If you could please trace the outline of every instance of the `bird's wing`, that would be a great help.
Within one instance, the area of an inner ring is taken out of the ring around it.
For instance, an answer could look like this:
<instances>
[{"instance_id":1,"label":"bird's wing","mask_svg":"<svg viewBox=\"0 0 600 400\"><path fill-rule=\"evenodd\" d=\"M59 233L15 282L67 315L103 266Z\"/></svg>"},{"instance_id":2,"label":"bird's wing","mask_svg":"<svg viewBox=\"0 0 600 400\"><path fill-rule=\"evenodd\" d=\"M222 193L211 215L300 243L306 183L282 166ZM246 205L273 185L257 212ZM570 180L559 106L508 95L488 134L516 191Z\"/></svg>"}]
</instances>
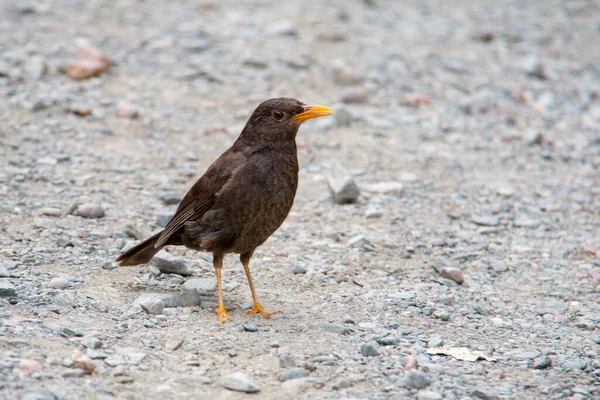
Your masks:
<instances>
[{"instance_id":1,"label":"bird's wing","mask_svg":"<svg viewBox=\"0 0 600 400\"><path fill-rule=\"evenodd\" d=\"M245 158L243 154L239 152L235 152L230 149L221 155L208 169L205 173L192 187L184 197L172 219L168 223L165 228L161 233L155 245L156 248L163 246L167 243L171 235L181 229L187 221L198 219L213 205L217 194L229 180L237 168L242 165Z\"/></svg>"}]
</instances>

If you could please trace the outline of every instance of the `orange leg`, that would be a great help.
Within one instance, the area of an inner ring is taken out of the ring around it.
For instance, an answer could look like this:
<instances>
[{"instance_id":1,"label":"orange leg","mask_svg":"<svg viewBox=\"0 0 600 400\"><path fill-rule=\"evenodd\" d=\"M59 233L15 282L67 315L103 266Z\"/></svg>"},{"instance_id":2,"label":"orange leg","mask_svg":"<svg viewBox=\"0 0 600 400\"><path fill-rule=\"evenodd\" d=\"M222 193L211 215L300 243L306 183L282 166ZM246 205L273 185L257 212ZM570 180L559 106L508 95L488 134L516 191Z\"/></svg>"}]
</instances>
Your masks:
<instances>
[{"instance_id":1,"label":"orange leg","mask_svg":"<svg viewBox=\"0 0 600 400\"><path fill-rule=\"evenodd\" d=\"M251 252L240 255L240 260L244 267L247 277L252 294L254 305L249 311L250 315L260 314L267 318L269 318L274 315L281 312L270 312L265 310L261 305L257 297L253 283L249 267L249 261L253 254L253 251Z\"/></svg>"},{"instance_id":2,"label":"orange leg","mask_svg":"<svg viewBox=\"0 0 600 400\"><path fill-rule=\"evenodd\" d=\"M227 311L224 304L222 292L222 284L221 273L223 261L223 254L219 254L213 253L213 267L214 265L217 281L218 292L219 302L218 307L214 310L218 317L218 321L222 322L224 318L229 318L231 317Z\"/></svg>"}]
</instances>

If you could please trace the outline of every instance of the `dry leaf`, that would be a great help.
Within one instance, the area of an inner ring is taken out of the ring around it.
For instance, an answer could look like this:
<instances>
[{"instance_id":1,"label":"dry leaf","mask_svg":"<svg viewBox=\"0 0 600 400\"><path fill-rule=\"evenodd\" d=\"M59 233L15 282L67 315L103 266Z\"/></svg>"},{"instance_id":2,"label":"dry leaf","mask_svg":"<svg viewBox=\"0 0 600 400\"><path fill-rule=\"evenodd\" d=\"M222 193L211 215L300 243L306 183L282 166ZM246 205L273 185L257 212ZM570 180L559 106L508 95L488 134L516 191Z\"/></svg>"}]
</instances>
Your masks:
<instances>
[{"instance_id":1,"label":"dry leaf","mask_svg":"<svg viewBox=\"0 0 600 400\"><path fill-rule=\"evenodd\" d=\"M67 67L67 72L69 76L75 79L85 79L100 74L111 65L111 60L103 53L85 41L79 41L77 59Z\"/></svg>"},{"instance_id":2,"label":"dry leaf","mask_svg":"<svg viewBox=\"0 0 600 400\"><path fill-rule=\"evenodd\" d=\"M477 351L471 351L465 347L451 347L447 345L443 345L445 346L435 348L431 348L427 349L427 354L437 354L448 355L460 360L469 361L473 362L479 359L484 359L488 361L495 361L495 358L491 356L486 356L483 352Z\"/></svg>"},{"instance_id":3,"label":"dry leaf","mask_svg":"<svg viewBox=\"0 0 600 400\"><path fill-rule=\"evenodd\" d=\"M82 369L87 375L92 374L96 367L95 363L93 362L91 358L86 355L79 350L75 350L72 356L72 360L75 367Z\"/></svg>"}]
</instances>

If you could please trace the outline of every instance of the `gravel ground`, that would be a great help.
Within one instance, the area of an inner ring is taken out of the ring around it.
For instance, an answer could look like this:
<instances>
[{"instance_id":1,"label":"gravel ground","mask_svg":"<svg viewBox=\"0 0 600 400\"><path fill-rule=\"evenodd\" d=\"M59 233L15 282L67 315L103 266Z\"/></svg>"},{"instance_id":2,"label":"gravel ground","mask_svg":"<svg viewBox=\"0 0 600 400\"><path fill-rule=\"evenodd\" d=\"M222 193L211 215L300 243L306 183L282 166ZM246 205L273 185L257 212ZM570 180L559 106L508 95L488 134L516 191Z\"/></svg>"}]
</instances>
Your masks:
<instances>
[{"instance_id":1,"label":"gravel ground","mask_svg":"<svg viewBox=\"0 0 600 400\"><path fill-rule=\"evenodd\" d=\"M243 398L259 390L256 398L376 398L461 399L598 398L600 394L600 35L599 1L305 1L301 2L77 0L34 2L13 0L0 5L0 398L53 399ZM234 255L224 260L225 299L233 318L220 325L215 317L216 293L210 256L172 247L151 266L117 269L113 259L127 246L164 225L184 193L212 161L233 142L251 112L263 99L283 95L336 108L336 116L305 123L299 135L300 185L294 208L283 226L256 252L251 268L264 307L283 312L270 320L245 314L252 302L243 269ZM77 38L85 38L113 61L98 77L76 81L65 74L76 53ZM355 193L330 193L328 187Z\"/></svg>"}]
</instances>

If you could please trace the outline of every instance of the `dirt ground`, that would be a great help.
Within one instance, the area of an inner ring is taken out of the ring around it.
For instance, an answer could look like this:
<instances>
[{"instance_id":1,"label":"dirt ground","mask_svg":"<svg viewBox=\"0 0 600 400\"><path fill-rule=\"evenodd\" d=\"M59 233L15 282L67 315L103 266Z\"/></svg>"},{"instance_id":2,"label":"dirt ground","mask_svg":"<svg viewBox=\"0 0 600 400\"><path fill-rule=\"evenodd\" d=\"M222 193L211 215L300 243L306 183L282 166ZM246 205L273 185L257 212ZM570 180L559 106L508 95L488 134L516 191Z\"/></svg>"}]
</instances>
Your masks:
<instances>
[{"instance_id":1,"label":"dirt ground","mask_svg":"<svg viewBox=\"0 0 600 400\"><path fill-rule=\"evenodd\" d=\"M0 399L153 399L157 398L364 399L599 399L600 395L600 1L330 1L326 2L101 0L9 1L0 2ZM114 259L127 246L157 230L195 180L236 139L250 113L264 99L283 96L335 108L335 116L305 123L298 134L300 185L293 209L283 226L256 252L250 267L264 308L283 312L270 320L246 314L252 300L243 269L235 255L224 259L225 300L233 318L220 325L213 311L217 301L210 256L176 247L167 250L183 260L193 275L165 273L156 267L117 268ZM97 76L77 81L66 74L82 38L108 56L113 64ZM142 295L184 299L190 279L201 279L200 304L168 308L151 315L134 302ZM362 190L357 202L340 206L332 200L327 181L340 170ZM71 361L76 350L88 355L96 369L88 376ZM77 208L82 203L105 215L99 218L83 218ZM479 359L470 362L455 351L462 347Z\"/></svg>"}]
</instances>

